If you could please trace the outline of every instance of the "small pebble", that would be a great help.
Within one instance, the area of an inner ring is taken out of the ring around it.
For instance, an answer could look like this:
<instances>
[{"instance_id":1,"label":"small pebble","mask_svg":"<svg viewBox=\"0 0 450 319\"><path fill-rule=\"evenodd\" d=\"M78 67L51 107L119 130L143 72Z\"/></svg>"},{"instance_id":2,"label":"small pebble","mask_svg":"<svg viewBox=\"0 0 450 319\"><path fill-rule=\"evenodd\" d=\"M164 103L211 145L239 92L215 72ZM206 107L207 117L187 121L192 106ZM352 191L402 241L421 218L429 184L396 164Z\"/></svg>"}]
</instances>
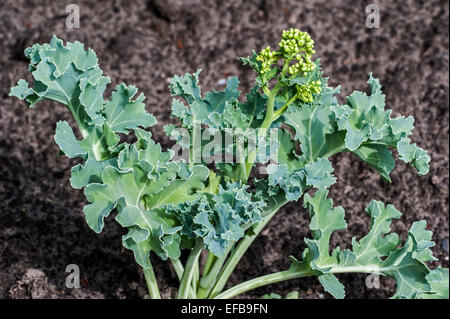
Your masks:
<instances>
[{"instance_id":1,"label":"small pebble","mask_svg":"<svg viewBox=\"0 0 450 319\"><path fill-rule=\"evenodd\" d=\"M217 85L222 86L226 84L226 79L224 78L222 78L218 80Z\"/></svg>"}]
</instances>

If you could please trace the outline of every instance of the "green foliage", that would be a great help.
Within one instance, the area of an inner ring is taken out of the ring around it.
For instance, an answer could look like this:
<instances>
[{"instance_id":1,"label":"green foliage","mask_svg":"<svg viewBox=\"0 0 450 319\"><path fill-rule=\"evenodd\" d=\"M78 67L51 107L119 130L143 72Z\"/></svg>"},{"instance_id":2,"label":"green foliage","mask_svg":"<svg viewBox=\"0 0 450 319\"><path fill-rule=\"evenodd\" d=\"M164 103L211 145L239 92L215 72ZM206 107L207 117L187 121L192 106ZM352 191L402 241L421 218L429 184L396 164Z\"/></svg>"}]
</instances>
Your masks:
<instances>
[{"instance_id":1,"label":"green foliage","mask_svg":"<svg viewBox=\"0 0 450 319\"><path fill-rule=\"evenodd\" d=\"M298 158L302 166L321 157L328 157L342 151L350 151L354 153L376 170L388 181L390 181L389 173L393 170L395 163L389 148L396 148L402 160L413 165L418 170L419 176L428 173L430 158L426 151L409 142L408 136L412 133L414 118L410 115L407 119L402 116L392 119L390 115L392 110L384 110L384 103L385 97L381 92L379 81L370 75L369 83L372 89L372 93L369 97L364 93L356 91L347 98L348 104L340 106L334 96L340 89L332 89L324 85L322 92L312 104L299 108L294 105L283 115L287 124L291 126L295 132L295 138L300 142L302 153Z\"/></svg>"},{"instance_id":2,"label":"green foliage","mask_svg":"<svg viewBox=\"0 0 450 319\"><path fill-rule=\"evenodd\" d=\"M308 188L312 187L320 189L324 189L329 187L336 182L336 178L332 175L333 169L331 163L326 159L322 158L299 169L289 170L287 165L277 165L269 164L268 169L268 187L269 195L275 196L281 192L284 192L287 200L297 200Z\"/></svg>"},{"instance_id":3,"label":"green foliage","mask_svg":"<svg viewBox=\"0 0 450 319\"><path fill-rule=\"evenodd\" d=\"M394 161L388 150L389 146L397 149L402 160L413 165L417 170L420 176L428 173L430 158L426 151L409 142L408 136L412 133L414 118L411 116L404 118L403 116L391 119L391 110L385 110L385 95L381 93L381 86L378 79L373 78L371 73L368 83L371 85L371 95L369 96L364 93L357 91L351 94L347 99L347 105L331 107L336 117L339 130L346 132L345 139L345 145L347 149L355 153L364 160L378 170L383 177L389 180L389 172L394 168ZM365 146L362 150L360 146Z\"/></svg>"},{"instance_id":4,"label":"green foliage","mask_svg":"<svg viewBox=\"0 0 450 319\"><path fill-rule=\"evenodd\" d=\"M393 206L372 200L366 210L373 222L370 231L359 240L352 239L352 249L335 249L330 253L330 238L333 232L346 229L345 212L340 206L334 208L326 190L336 182L330 157L344 151L352 152L376 170L387 181L395 165L391 150L396 148L400 159L413 165L421 176L428 172L430 157L427 152L410 141L414 120L412 116L391 118L391 110L385 110L385 100L379 81L369 74L370 95L357 91L349 95L344 105L340 105L336 97L341 88L331 88L321 70L320 60L313 60L314 42L308 34L297 29L284 31L278 49L273 51L269 47L240 60L256 71L256 84L245 96L240 96L238 77L228 77L225 90L202 93L199 84L199 71L171 78L169 88L173 97L172 116L179 120L179 125L172 124L163 128L181 147L189 150L189 161L178 160L174 151L165 150L153 140L148 129L156 124L156 118L145 110L144 95L131 85L118 84L108 100L104 98L104 93L111 79L103 75L94 52L78 42L64 44L55 35L48 44L37 44L25 50L33 80L32 85L21 79L9 94L25 101L32 107L43 100L53 100L66 106L70 111L79 130L76 135L67 121L58 121L54 138L62 154L80 161L73 167L70 182L73 188L83 189L88 203L83 209L88 226L98 233L104 229L106 219L114 210L114 219L128 231L122 238L123 246L133 251L137 263L143 267L151 297L158 298L159 293L149 257L151 251L162 259L171 261L180 280L180 297L216 297L250 244L278 209L290 201L296 201L304 194L304 204L310 212L312 239L305 239L307 246L300 261L293 258L290 270L258 278L229 289L224 296L231 296L268 283L309 275L317 276L326 291L336 298L344 298L345 290L335 274L347 272L376 273L394 278L398 284L394 298L448 298L448 270L440 267L430 270L425 263L435 260L430 249L434 244L423 220L411 225L407 241L402 244L397 234L389 232L392 219L402 216ZM200 279L198 261L203 248L209 253ZM268 175L260 179L254 177L255 167L265 167ZM191 251L184 269L179 259L184 248ZM262 297L280 299L278 294L270 294ZM189 136L185 138L177 129L185 129ZM314 196L304 193L313 188L317 190ZM285 298L299 298L295 291ZM213 141L205 139L205 135L214 135ZM227 134L231 134L231 143L227 143Z\"/></svg>"},{"instance_id":5,"label":"green foliage","mask_svg":"<svg viewBox=\"0 0 450 319\"><path fill-rule=\"evenodd\" d=\"M327 198L328 191L318 190L312 198L309 194L305 194L304 203L311 215L310 227L313 235L313 239L305 239L307 246L302 255L302 262L291 257L293 261L290 272L303 271L307 267L316 275L326 291L336 298L343 298L345 294L344 286L339 282L335 274L347 272L373 273L388 276L396 280L397 290L393 298L428 298L448 296L448 270L440 268L431 271L425 263L435 260L430 249L435 244L431 239L432 233L426 230L426 225L425 221L414 222L410 229L408 238L403 245L398 235L390 231L391 223L394 218L400 218L402 214L391 205L384 206L383 202L372 200L366 209L366 213L371 217L371 230L358 241L354 236L352 240L352 250L336 248L330 253L330 236L334 231L346 229L345 213L341 206L333 208L331 199ZM446 290L444 287L447 282Z\"/></svg>"},{"instance_id":6,"label":"green foliage","mask_svg":"<svg viewBox=\"0 0 450 319\"><path fill-rule=\"evenodd\" d=\"M90 49L86 51L79 42L64 44L54 36L50 44L38 45L26 50L26 55L31 61L30 66L34 79L34 87L30 88L26 80L20 80L17 86L11 89L11 94L29 103L31 107L43 99L55 100L67 106L74 116L83 138L78 141L68 123L64 121L58 122L54 139L63 153L71 158L80 157L85 161L73 167L72 172L71 183L74 188L83 188L87 199L90 203L84 209L88 225L96 232L101 232L104 226L104 218L108 216L113 209L117 210L116 220L122 226L130 230L123 238L124 247L134 250L137 263L149 269L148 254L151 250L163 259L176 258L180 255L180 237L177 232L182 229L158 209L161 205L174 204L190 199L195 191L204 188L204 182L209 174L209 170L201 165L187 168L185 163L172 161L172 152L162 152L161 146L153 141L150 133L142 129L156 124L156 119L145 110L143 93L133 100L138 90L133 86L119 84L113 92L110 100L104 100L103 94L110 79L102 75L95 53ZM120 143L119 133L129 134L132 129L138 139L135 144Z\"/></svg>"},{"instance_id":7,"label":"green foliage","mask_svg":"<svg viewBox=\"0 0 450 319\"><path fill-rule=\"evenodd\" d=\"M203 239L206 248L216 256L223 256L228 248L234 243L244 236L244 228L260 221L266 204L263 200L254 198L247 192L248 186L238 182L231 184L227 184L226 187L219 186L219 192L211 196L207 193L200 194L193 200L184 202L177 205L167 205L166 212L170 215L175 216L183 227L180 233L190 239Z\"/></svg>"},{"instance_id":8,"label":"green foliage","mask_svg":"<svg viewBox=\"0 0 450 319\"><path fill-rule=\"evenodd\" d=\"M204 98L201 95L201 91L199 87L199 75L202 70L199 70L193 74L186 73L183 77L175 76L170 80L170 88L172 95L183 99L188 103L188 107L183 104L179 99L174 99L172 106L172 115L180 120L184 127L192 129L194 124L210 124L211 119L217 121L216 114L225 117L232 117L226 112L231 112L232 104L238 97L240 93L238 90L239 80L235 77L228 78L226 90L217 92L213 91L207 93Z\"/></svg>"}]
</instances>

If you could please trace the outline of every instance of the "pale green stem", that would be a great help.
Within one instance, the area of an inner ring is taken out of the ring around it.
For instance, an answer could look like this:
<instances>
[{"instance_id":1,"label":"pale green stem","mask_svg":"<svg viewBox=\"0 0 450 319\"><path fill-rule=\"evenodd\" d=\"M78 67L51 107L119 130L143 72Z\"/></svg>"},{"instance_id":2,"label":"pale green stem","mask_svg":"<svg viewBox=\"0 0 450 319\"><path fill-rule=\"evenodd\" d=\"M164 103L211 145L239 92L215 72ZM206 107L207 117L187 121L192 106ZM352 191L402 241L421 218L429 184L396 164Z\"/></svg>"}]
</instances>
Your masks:
<instances>
[{"instance_id":1,"label":"pale green stem","mask_svg":"<svg viewBox=\"0 0 450 319\"><path fill-rule=\"evenodd\" d=\"M184 268L180 260L178 258L176 259L170 259L171 262L177 276L180 282L181 282L184 270ZM194 290L191 288L189 291L189 297L193 299L195 299L197 298Z\"/></svg>"},{"instance_id":2,"label":"pale green stem","mask_svg":"<svg viewBox=\"0 0 450 319\"><path fill-rule=\"evenodd\" d=\"M273 121L277 120L287 109L290 104L291 104L298 98L297 95L293 95L281 108L274 112L273 117Z\"/></svg>"},{"instance_id":3,"label":"pale green stem","mask_svg":"<svg viewBox=\"0 0 450 319\"><path fill-rule=\"evenodd\" d=\"M229 299L251 290L267 285L283 281L304 277L318 275L314 270L310 269L308 265L304 264L301 269L295 271L287 270L255 278L237 285L214 297L216 299ZM335 265L321 265L321 267L330 269L329 272L334 274L343 273L371 273L383 275L389 271L389 267L385 268L377 266L356 266L342 267Z\"/></svg>"},{"instance_id":4,"label":"pale green stem","mask_svg":"<svg viewBox=\"0 0 450 319\"><path fill-rule=\"evenodd\" d=\"M282 86L282 82L278 82L269 93L267 103L267 109L265 118L261 126L262 129L268 129L273 121L272 121L274 109L275 98Z\"/></svg>"},{"instance_id":5,"label":"pale green stem","mask_svg":"<svg viewBox=\"0 0 450 319\"><path fill-rule=\"evenodd\" d=\"M267 105L267 109L266 116L258 132L258 137L266 134L269 128L272 123L273 112L275 97L280 88L279 83L278 83L269 94ZM242 181L246 183L251 173L253 166L255 162L257 153L255 149L249 152L246 160L243 164L245 171L243 178L242 176Z\"/></svg>"},{"instance_id":6,"label":"pale green stem","mask_svg":"<svg viewBox=\"0 0 450 319\"><path fill-rule=\"evenodd\" d=\"M256 278L245 282L235 286L214 297L214 299L229 299L251 290L267 285L287 280L309 276L314 275L311 270L305 270L301 272L292 272L288 270L275 273Z\"/></svg>"},{"instance_id":7,"label":"pale green stem","mask_svg":"<svg viewBox=\"0 0 450 319\"><path fill-rule=\"evenodd\" d=\"M196 121L194 117L193 122L192 136L191 145L192 145L190 153L189 167L192 168L196 163L197 165L197 161L201 161L201 146L200 148L201 143L200 141L200 145L198 145L197 140L197 130L199 130L201 135L201 124L196 123ZM199 159L197 153L200 152L200 157Z\"/></svg>"},{"instance_id":8,"label":"pale green stem","mask_svg":"<svg viewBox=\"0 0 450 319\"><path fill-rule=\"evenodd\" d=\"M245 154L244 155L245 150L243 146L243 143L237 143L236 148L236 154L239 160L240 168L240 180L242 181L246 180L247 176L247 170Z\"/></svg>"},{"instance_id":9,"label":"pale green stem","mask_svg":"<svg viewBox=\"0 0 450 319\"><path fill-rule=\"evenodd\" d=\"M232 248L231 244L226 250L222 257L216 257L214 262L207 274L203 275L200 281L200 286L197 295L199 299L206 298L209 294L218 275L229 253Z\"/></svg>"},{"instance_id":10,"label":"pale green stem","mask_svg":"<svg viewBox=\"0 0 450 319\"><path fill-rule=\"evenodd\" d=\"M176 259L170 259L171 262L175 272L179 280L181 281L183 275L184 269L184 268L180 260L178 258Z\"/></svg>"},{"instance_id":11,"label":"pale green stem","mask_svg":"<svg viewBox=\"0 0 450 319\"><path fill-rule=\"evenodd\" d=\"M283 76L285 76L289 67L290 63L293 60L291 59L286 59L284 62L282 70L282 72L281 72Z\"/></svg>"},{"instance_id":12,"label":"pale green stem","mask_svg":"<svg viewBox=\"0 0 450 319\"><path fill-rule=\"evenodd\" d=\"M202 240L197 240L196 244L192 249L185 266L184 272L181 280L179 289L178 294L178 299L186 299L188 296L195 270L195 265L203 248L203 244Z\"/></svg>"},{"instance_id":13,"label":"pale green stem","mask_svg":"<svg viewBox=\"0 0 450 319\"><path fill-rule=\"evenodd\" d=\"M210 269L217 258L215 255L208 251L207 259L202 272L203 276L207 275L210 270Z\"/></svg>"},{"instance_id":14,"label":"pale green stem","mask_svg":"<svg viewBox=\"0 0 450 319\"><path fill-rule=\"evenodd\" d=\"M279 82L270 90L266 87L263 87L263 90L268 97L266 115L261 126L259 131L258 129L258 136L265 135L270 127L274 121L280 117L291 103L296 100L296 96L290 99L281 109L274 112L274 108L275 100L277 94L282 87L283 83ZM242 182L247 182L256 159L256 150L252 150L247 157L246 163L243 165L245 170L243 178L241 176ZM291 59L286 59L284 63L281 74L285 75L288 69Z\"/></svg>"},{"instance_id":15,"label":"pale green stem","mask_svg":"<svg viewBox=\"0 0 450 319\"><path fill-rule=\"evenodd\" d=\"M151 268L147 269L143 268L143 270L148 289L151 298L154 299L161 299L161 298L156 278L153 269L149 258L148 260L150 267Z\"/></svg>"},{"instance_id":16,"label":"pale green stem","mask_svg":"<svg viewBox=\"0 0 450 319\"><path fill-rule=\"evenodd\" d=\"M191 285L193 290L193 291L197 291L197 289L199 281L199 259L197 259L194 264L194 271Z\"/></svg>"},{"instance_id":17,"label":"pale green stem","mask_svg":"<svg viewBox=\"0 0 450 319\"><path fill-rule=\"evenodd\" d=\"M83 138L86 138L88 134L87 130L86 129L82 124L82 122L81 120L75 111L75 110L70 102L67 106L71 112L78 126L80 131Z\"/></svg>"},{"instance_id":18,"label":"pale green stem","mask_svg":"<svg viewBox=\"0 0 450 319\"><path fill-rule=\"evenodd\" d=\"M345 144L343 144L333 149L321 156L323 158L328 158L336 154L346 150L346 148Z\"/></svg>"}]
</instances>

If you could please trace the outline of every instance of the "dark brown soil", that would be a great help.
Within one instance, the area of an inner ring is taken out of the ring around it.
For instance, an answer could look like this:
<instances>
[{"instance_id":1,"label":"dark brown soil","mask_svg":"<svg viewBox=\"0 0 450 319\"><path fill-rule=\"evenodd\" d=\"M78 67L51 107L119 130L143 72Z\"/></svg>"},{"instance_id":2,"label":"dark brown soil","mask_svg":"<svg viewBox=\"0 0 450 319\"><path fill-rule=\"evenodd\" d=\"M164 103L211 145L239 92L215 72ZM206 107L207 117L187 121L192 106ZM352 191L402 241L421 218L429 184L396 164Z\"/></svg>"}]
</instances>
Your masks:
<instances>
[{"instance_id":1,"label":"dark brown soil","mask_svg":"<svg viewBox=\"0 0 450 319\"><path fill-rule=\"evenodd\" d=\"M363 210L372 198L394 204L405 215L392 227L404 237L413 220L426 219L437 245L433 250L438 259L434 264L448 267L449 134L448 1L380 1L381 29L365 28L365 7L373 1L327 1L262 0L210 1L188 0L128 1L79 1L81 16L80 30L67 30L65 25L67 1L7 0L0 2L0 215L0 298L142 298L146 295L145 281L131 254L121 247L122 229L110 218L102 235L97 235L87 227L81 210L86 202L81 191L71 189L69 183L71 160L57 156L58 150L52 138L57 120L72 120L64 106L47 102L30 111L18 99L8 97L9 89L20 78L28 75L23 49L37 42L47 42L53 33L66 40L83 42L97 51L101 67L113 80L113 85L121 81L138 86L147 97L147 109L157 117L160 123L152 133L165 146L170 144L160 128L169 121L170 97L166 82L169 77L203 68L201 79L203 90L221 89L217 81L229 75L239 75L244 93L253 83L253 74L235 59L267 45L275 46L282 30L289 27L298 27L311 33L316 42L317 56L322 57L322 64L333 85L342 84L343 96L356 89L365 89L369 71L379 77L387 97L387 104L394 114L413 115L416 119L416 128L412 139L430 152L432 158L430 174L419 179L413 168L399 162L392 174L392 184L384 183L378 174L351 154L338 155L333 160L338 183L330 188L335 204L346 208L349 229L333 236L333 244L348 247L352 236L361 237L368 229L369 220ZM288 267L290 253L298 257L305 245L302 238L309 236L307 212L297 203L292 203L280 211L249 250L231 278L231 284ZM348 298L386 298L393 293L396 284L388 279L381 279L381 289L367 289L364 275L341 275L340 279L346 287ZM270 292L284 294L293 290L299 290L301 298L329 298L316 279L300 279L259 289L242 297L254 297ZM164 297L173 296L177 281L168 265L153 258ZM65 267L69 264L79 264L82 276L82 289L76 293L65 288Z\"/></svg>"}]
</instances>

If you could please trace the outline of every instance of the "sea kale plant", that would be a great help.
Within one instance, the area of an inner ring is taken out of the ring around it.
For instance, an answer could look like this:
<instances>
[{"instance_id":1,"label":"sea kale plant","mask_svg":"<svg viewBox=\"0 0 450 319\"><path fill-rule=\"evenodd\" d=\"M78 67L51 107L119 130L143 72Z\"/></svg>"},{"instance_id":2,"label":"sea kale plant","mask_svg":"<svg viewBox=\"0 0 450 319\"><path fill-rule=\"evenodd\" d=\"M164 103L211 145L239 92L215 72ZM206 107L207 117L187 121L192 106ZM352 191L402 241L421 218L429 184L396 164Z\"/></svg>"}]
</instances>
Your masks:
<instances>
[{"instance_id":1,"label":"sea kale plant","mask_svg":"<svg viewBox=\"0 0 450 319\"><path fill-rule=\"evenodd\" d=\"M348 273L377 274L393 278L396 282L395 298L448 298L448 268L427 268L427 263L435 260L430 249L435 245L424 221L413 222L405 242L390 229L392 221L401 217L401 213L391 205L373 199L364 211L371 218L371 226L365 234L356 234L349 249L336 248L330 252L330 239L334 231L347 229L343 207L334 207L327 190L336 182L330 157L341 152L352 152L388 181L395 164L391 151L395 148L400 159L414 167L420 176L428 173L430 157L425 150L410 142L414 121L412 116L391 117L391 110L385 109L385 99L379 80L369 75L370 94L356 91L346 97L346 104L339 104L336 96L340 89L328 86L318 59L314 59L314 42L308 33L295 29L285 30L276 50L269 47L240 60L256 72L255 84L244 97L240 95L238 78L229 76L224 90L201 93L199 82L200 71L171 78L169 88L173 96L172 115L180 125L167 125L164 130L175 143L174 147L165 151L153 139L148 129L156 124L156 118L145 110L144 97L133 85L118 84L108 99L103 96L111 79L103 75L95 53L78 42L65 44L55 36L46 44L36 44L24 51L30 61L29 69L34 79L32 87L22 78L9 94L25 101L32 107L44 100L53 100L65 105L73 115L78 131L76 135L67 121L58 121L54 139L63 154L70 158L79 158L78 164L72 168L70 182L74 189L83 189L88 202L83 211L90 228L99 234L104 229L104 219L114 211L115 220L128 231L122 238L123 247L133 251L136 262L143 268L150 296L161 298L150 257L158 257L171 263L180 281L178 298L232 298L255 288L286 280L315 275L329 294L336 298L345 298L345 289L335 274ZM307 248L291 257L290 269L258 277L225 290L228 279L253 241L275 214L286 204L300 200L309 213L310 236L304 239Z\"/></svg>"}]
</instances>

